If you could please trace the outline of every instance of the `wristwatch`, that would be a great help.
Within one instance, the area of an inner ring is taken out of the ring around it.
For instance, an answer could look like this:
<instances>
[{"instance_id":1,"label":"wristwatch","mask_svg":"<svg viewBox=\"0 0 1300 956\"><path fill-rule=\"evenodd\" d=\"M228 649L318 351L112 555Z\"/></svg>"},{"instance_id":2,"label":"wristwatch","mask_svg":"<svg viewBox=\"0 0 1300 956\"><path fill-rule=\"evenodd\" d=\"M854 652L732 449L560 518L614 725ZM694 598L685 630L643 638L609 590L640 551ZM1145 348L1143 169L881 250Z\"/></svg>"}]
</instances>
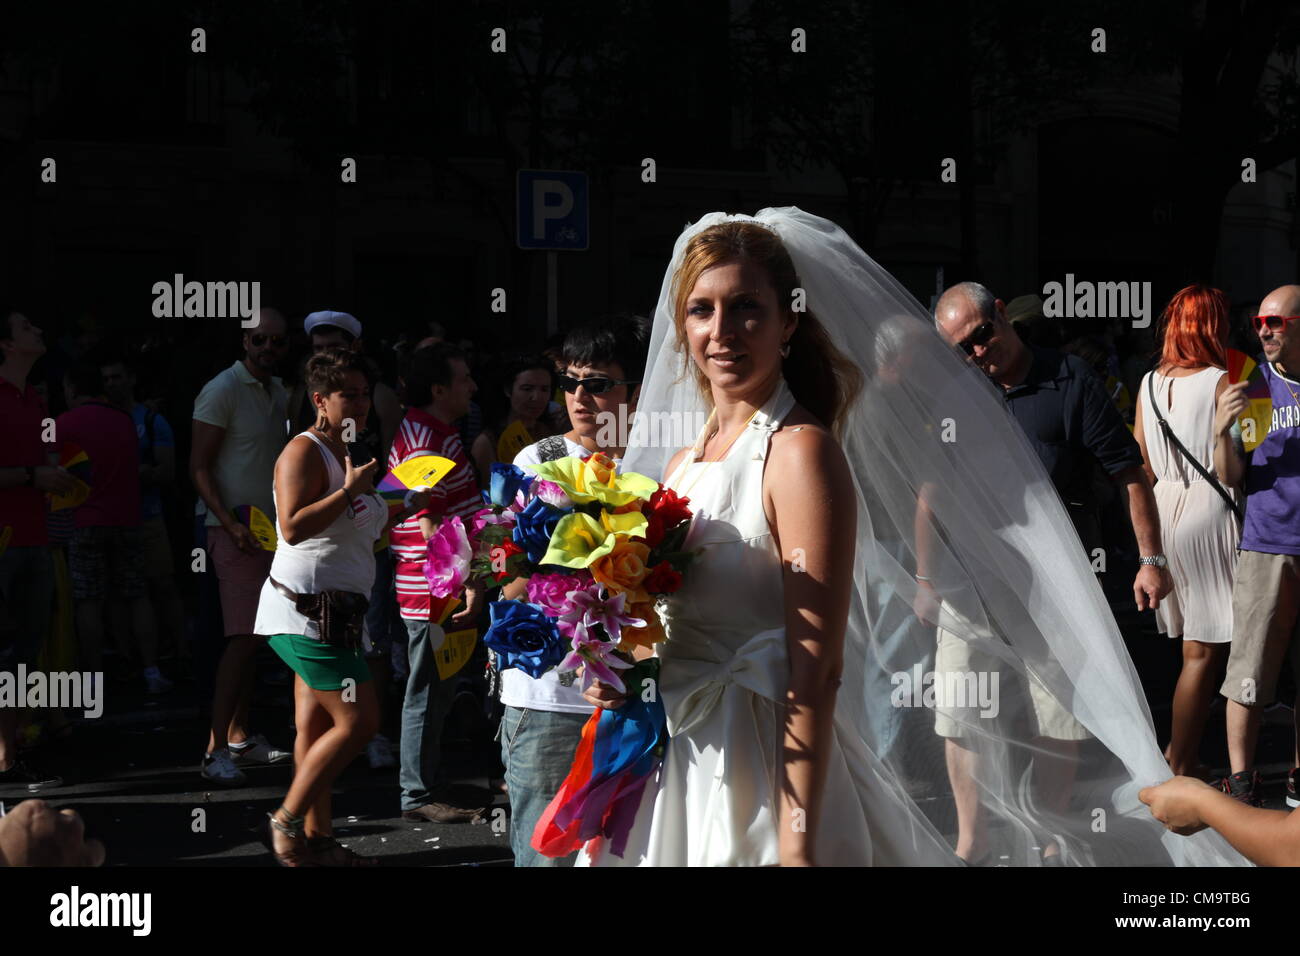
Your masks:
<instances>
[{"instance_id":1,"label":"wristwatch","mask_svg":"<svg viewBox=\"0 0 1300 956\"><path fill-rule=\"evenodd\" d=\"M1163 553L1152 556L1139 557L1139 565L1148 565L1163 569L1167 568L1168 564L1166 556Z\"/></svg>"}]
</instances>

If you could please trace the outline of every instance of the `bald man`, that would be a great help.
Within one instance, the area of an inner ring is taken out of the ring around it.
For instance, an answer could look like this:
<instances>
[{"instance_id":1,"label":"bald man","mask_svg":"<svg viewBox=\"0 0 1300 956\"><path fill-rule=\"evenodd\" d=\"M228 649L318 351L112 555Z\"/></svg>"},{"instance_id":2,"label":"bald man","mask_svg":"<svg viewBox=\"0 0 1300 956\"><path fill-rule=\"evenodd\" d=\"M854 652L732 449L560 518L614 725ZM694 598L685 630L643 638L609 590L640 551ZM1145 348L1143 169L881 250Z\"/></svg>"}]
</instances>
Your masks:
<instances>
[{"instance_id":1,"label":"bald man","mask_svg":"<svg viewBox=\"0 0 1300 956\"><path fill-rule=\"evenodd\" d=\"M1222 791L1254 807L1260 804L1260 777L1253 769L1262 708L1273 702L1282 666L1288 659L1300 688L1300 649L1294 641L1300 616L1300 326L1300 285L1286 285L1266 295L1252 321L1264 354L1261 368L1272 399L1272 411L1266 435L1248 459L1239 445L1226 440L1238 415L1249 406L1244 383L1224 389L1214 423L1220 437L1216 451L1216 468L1228 485L1243 480L1247 503L1233 593L1233 635L1227 672L1221 692L1227 699L1227 729L1231 774L1221 782ZM1291 769L1287 781L1287 803L1297 807L1297 769ZM1300 745L1294 762L1300 765Z\"/></svg>"},{"instance_id":2,"label":"bald man","mask_svg":"<svg viewBox=\"0 0 1300 956\"><path fill-rule=\"evenodd\" d=\"M1004 304L979 283L965 282L945 290L935 307L936 324L940 332L1001 388L1009 408L1041 458L1089 551L1098 546L1090 477L1090 458L1098 461L1113 481L1125 488L1142 563L1132 586L1138 611L1155 607L1173 588L1162 550L1159 517L1152 487L1142 467L1141 451L1096 377L1078 357L1024 344L1007 319Z\"/></svg>"}]
</instances>

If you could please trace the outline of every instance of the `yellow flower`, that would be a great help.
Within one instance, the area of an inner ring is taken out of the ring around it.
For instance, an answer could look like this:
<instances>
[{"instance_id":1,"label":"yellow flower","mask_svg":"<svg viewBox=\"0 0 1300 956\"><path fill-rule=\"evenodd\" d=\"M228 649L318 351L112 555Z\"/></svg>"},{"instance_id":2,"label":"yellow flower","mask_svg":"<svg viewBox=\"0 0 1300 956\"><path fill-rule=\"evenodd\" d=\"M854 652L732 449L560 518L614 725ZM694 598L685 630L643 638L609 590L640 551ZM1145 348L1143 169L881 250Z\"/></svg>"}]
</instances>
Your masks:
<instances>
[{"instance_id":1,"label":"yellow flower","mask_svg":"<svg viewBox=\"0 0 1300 956\"><path fill-rule=\"evenodd\" d=\"M609 588L612 593L626 592L628 603L643 603L649 601L649 595L640 586L650 571L646 563L651 549L644 543L618 539L612 549L591 562L589 568L594 579Z\"/></svg>"},{"instance_id":2,"label":"yellow flower","mask_svg":"<svg viewBox=\"0 0 1300 956\"><path fill-rule=\"evenodd\" d=\"M584 568L615 550L617 543L622 539L643 536L647 525L645 517L638 512L619 515L602 512L599 521L588 514L576 512L560 518L552 535L548 548L541 561L543 565L551 564L571 568Z\"/></svg>"},{"instance_id":3,"label":"yellow flower","mask_svg":"<svg viewBox=\"0 0 1300 956\"><path fill-rule=\"evenodd\" d=\"M616 538L596 519L584 513L576 512L561 518L553 532L549 546L540 563L544 565L555 565L571 568L586 568L593 561L613 550Z\"/></svg>"},{"instance_id":4,"label":"yellow flower","mask_svg":"<svg viewBox=\"0 0 1300 956\"><path fill-rule=\"evenodd\" d=\"M574 457L568 457L540 464L535 468L538 478L552 482L559 486L576 505L596 501L611 508L618 508L637 500L647 501L658 488L658 483L647 477L636 473L617 475L613 460L601 453L596 453L585 460Z\"/></svg>"}]
</instances>

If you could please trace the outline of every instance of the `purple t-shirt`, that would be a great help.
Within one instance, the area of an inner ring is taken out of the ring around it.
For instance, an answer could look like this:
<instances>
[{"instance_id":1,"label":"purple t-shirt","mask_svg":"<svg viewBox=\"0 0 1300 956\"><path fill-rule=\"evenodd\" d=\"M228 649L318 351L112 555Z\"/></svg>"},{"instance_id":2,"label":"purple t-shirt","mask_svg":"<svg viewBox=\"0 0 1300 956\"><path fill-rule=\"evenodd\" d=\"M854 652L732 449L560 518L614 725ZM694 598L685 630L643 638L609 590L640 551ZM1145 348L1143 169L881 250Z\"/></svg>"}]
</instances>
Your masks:
<instances>
[{"instance_id":1,"label":"purple t-shirt","mask_svg":"<svg viewBox=\"0 0 1300 956\"><path fill-rule=\"evenodd\" d=\"M1294 395L1300 395L1300 382L1283 379L1266 360L1260 364L1271 391L1273 409L1268 434L1252 454L1245 476L1247 506L1240 547L1244 550L1276 554L1300 555L1300 407Z\"/></svg>"}]
</instances>

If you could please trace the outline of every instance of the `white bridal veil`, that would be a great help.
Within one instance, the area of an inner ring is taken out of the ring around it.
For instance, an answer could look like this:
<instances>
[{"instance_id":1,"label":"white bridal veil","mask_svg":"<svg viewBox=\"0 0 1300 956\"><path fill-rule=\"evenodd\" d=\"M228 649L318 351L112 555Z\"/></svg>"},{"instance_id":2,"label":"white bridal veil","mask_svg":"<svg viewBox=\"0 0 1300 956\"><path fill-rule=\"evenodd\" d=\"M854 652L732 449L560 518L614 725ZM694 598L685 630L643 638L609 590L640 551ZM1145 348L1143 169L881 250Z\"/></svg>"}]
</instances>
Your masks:
<instances>
[{"instance_id":1,"label":"white bridal veil","mask_svg":"<svg viewBox=\"0 0 1300 956\"><path fill-rule=\"evenodd\" d=\"M936 845L956 842L958 791L977 796L976 825L986 828L989 864L1041 865L1045 848L1055 844L1065 865L1226 865L1246 862L1213 831L1186 838L1168 833L1136 798L1140 788L1169 778L1135 670L1082 545L1040 461L992 385L939 336L927 311L835 224L792 207L763 209L754 217L710 214L686 228L677 240L655 312L649 363L624 468L660 478L676 447L654 438L649 421L699 422L708 410L674 345L671 285L689 239L709 226L732 219L751 220L777 233L791 256L810 312L823 324L837 348L861 368L866 384L847 416L841 440L859 493L855 583L836 718L838 730L870 752L879 799L902 803L906 832L879 835L887 844L917 847L916 859L933 858ZM918 544L924 551L924 571L944 599L937 630L914 617Z\"/></svg>"}]
</instances>

